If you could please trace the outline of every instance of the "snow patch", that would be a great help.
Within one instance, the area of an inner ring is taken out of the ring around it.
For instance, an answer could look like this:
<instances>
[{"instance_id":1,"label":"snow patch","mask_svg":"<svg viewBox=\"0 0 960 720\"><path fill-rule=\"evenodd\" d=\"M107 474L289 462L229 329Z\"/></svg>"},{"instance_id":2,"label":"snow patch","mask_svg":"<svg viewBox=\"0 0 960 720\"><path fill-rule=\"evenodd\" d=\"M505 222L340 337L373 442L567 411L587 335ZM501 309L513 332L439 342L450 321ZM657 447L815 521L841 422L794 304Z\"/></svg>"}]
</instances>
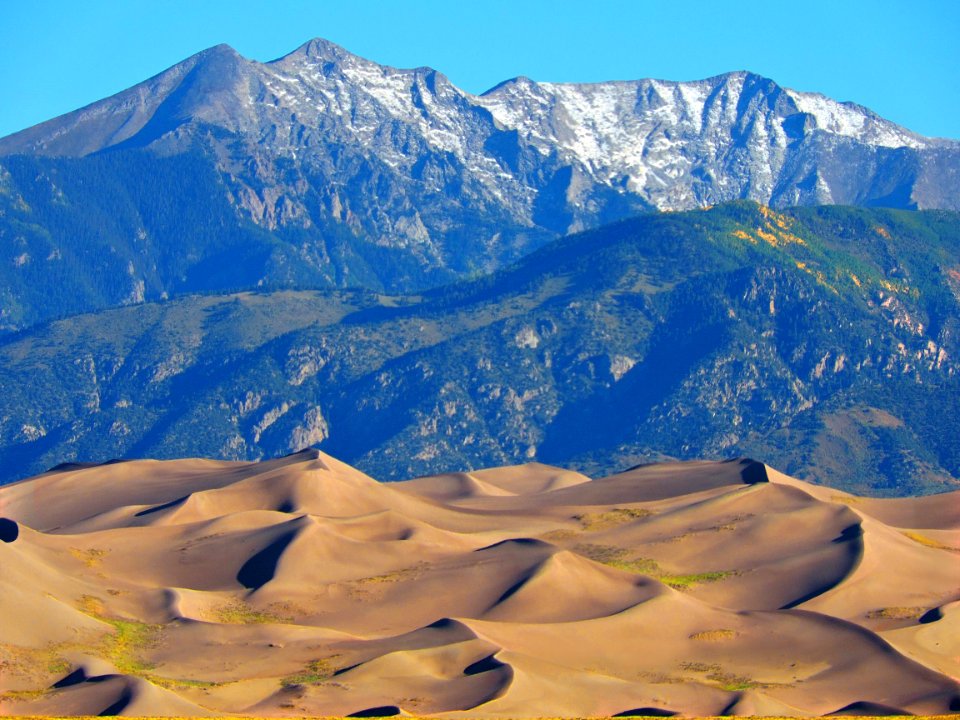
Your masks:
<instances>
[{"instance_id":1,"label":"snow patch","mask_svg":"<svg viewBox=\"0 0 960 720\"><path fill-rule=\"evenodd\" d=\"M793 99L800 111L813 116L819 129L835 134L859 140L870 144L893 148L902 147L921 148L929 145L922 138L911 133L888 121L869 115L855 106L838 102L820 94L814 93L804 93L791 90L784 91Z\"/></svg>"}]
</instances>

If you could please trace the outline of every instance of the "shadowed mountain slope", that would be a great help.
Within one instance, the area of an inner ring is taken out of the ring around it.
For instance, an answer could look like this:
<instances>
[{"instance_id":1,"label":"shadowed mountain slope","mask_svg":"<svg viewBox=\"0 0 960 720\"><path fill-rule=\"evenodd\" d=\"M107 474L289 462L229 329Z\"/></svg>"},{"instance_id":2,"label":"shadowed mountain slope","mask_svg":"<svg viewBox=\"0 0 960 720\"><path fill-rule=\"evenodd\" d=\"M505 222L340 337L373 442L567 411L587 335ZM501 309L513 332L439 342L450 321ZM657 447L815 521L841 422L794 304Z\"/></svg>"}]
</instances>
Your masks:
<instances>
[{"instance_id":1,"label":"shadowed mountain slope","mask_svg":"<svg viewBox=\"0 0 960 720\"><path fill-rule=\"evenodd\" d=\"M725 458L738 453L768 458L796 476L868 494L914 494L955 488L960 472L960 444L942 428L960 425L957 359L960 355L960 224L956 214L822 207L780 213L748 202L701 211L645 216L559 240L504 271L415 296L382 296L360 291L292 292L193 297L65 319L0 341L0 465L9 480L80 458L207 456L256 460L317 445L383 480L540 460L602 475L661 456ZM432 481L436 498L505 492L491 476Z\"/></svg>"}]
</instances>

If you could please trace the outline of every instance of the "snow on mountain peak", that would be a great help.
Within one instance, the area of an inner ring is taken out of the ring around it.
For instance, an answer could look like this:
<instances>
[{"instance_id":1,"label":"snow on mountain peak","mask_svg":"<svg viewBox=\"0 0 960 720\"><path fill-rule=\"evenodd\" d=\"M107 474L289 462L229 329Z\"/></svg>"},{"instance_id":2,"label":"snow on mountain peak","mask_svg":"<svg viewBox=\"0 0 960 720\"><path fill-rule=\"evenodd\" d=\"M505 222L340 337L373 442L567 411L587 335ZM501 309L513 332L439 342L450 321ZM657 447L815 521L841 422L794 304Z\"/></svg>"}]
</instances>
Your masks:
<instances>
[{"instance_id":1,"label":"snow on mountain peak","mask_svg":"<svg viewBox=\"0 0 960 720\"><path fill-rule=\"evenodd\" d=\"M138 86L62 120L54 120L0 141L0 153L87 154L123 141L176 146L196 121L242 136L268 167L277 156L326 164L331 147L347 148L438 193L458 171L488 203L509 203L525 224L535 224L535 201L562 169L568 186L555 201L570 207L570 217L589 216L599 194L609 203L666 209L685 209L743 197L774 204L861 201L859 170L823 160L828 150L835 161L837 142L873 154L878 148L943 149L954 154L960 143L929 140L887 121L864 108L816 94L784 89L768 78L743 70L696 81L641 80L594 83L541 83L523 76L503 82L478 96L463 91L431 68L399 69L364 59L329 41L316 37L287 55L267 63L244 60L229 46L214 47ZM884 173L885 183L914 182L879 157L868 172ZM906 203L915 202L910 189L897 191ZM426 157L437 167L425 173Z\"/></svg>"},{"instance_id":2,"label":"snow on mountain peak","mask_svg":"<svg viewBox=\"0 0 960 720\"><path fill-rule=\"evenodd\" d=\"M811 93L786 90L787 94L793 99L800 111L811 115L815 120L818 128L833 134L865 141L871 144L890 148L905 147L920 148L929 144L926 139L879 117L862 106L851 103L841 103L818 93Z\"/></svg>"}]
</instances>

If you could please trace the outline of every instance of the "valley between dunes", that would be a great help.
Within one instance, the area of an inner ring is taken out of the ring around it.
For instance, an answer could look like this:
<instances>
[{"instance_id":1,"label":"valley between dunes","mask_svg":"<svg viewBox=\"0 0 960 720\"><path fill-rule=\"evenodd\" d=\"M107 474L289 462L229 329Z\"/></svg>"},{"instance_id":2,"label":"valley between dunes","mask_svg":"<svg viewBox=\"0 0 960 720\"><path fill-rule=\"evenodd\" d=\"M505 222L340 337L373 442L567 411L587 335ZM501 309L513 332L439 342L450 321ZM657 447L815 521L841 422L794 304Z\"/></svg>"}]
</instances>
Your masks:
<instances>
[{"instance_id":1,"label":"valley between dunes","mask_svg":"<svg viewBox=\"0 0 960 720\"><path fill-rule=\"evenodd\" d=\"M121 462L97 466L67 466L0 489L0 713L13 715L276 716L436 714L452 717L711 715L939 714L960 710L960 493L901 499L868 499L801 482L752 460L653 464L597 480L539 463L383 484L319 451L308 451L258 464L199 460Z\"/></svg>"}]
</instances>

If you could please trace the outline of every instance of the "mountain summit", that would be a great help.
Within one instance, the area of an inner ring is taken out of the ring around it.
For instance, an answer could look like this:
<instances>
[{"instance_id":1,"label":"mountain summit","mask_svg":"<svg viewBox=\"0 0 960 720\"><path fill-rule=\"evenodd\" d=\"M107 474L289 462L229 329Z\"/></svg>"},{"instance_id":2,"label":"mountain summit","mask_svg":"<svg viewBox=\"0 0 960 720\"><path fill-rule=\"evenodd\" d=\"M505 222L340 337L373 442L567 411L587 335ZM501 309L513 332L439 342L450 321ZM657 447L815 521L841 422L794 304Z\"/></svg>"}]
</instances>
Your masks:
<instances>
[{"instance_id":1,"label":"mountain summit","mask_svg":"<svg viewBox=\"0 0 960 720\"><path fill-rule=\"evenodd\" d=\"M839 204L909 208L960 209L960 142L921 137L858 106L783 88L770 80L742 70L691 83L645 80L588 84L539 83L526 78L511 79L478 96L461 90L433 68L395 69L359 57L319 38L268 64L247 60L225 44L210 48L126 91L0 140L0 226L12 223L22 242L5 261L19 273L7 286L29 286L27 275L42 256L108 264L97 272L119 278L115 288L76 288L90 299L74 307L69 299L39 315L13 291L0 311L2 323L11 328L56 314L198 290L289 285L358 286L394 292L414 291L503 265L563 234L594 227L644 211L690 209L745 197L772 206ZM95 213L100 234L75 253L75 228L90 225Z\"/></svg>"},{"instance_id":2,"label":"mountain summit","mask_svg":"<svg viewBox=\"0 0 960 720\"><path fill-rule=\"evenodd\" d=\"M355 56L336 44L317 37L278 60L266 63L246 60L227 45L217 45L120 94L0 140L0 155L23 153L74 157L124 145L176 148L203 134L202 126L215 127L255 146L258 156L274 160L298 156L303 165L328 155L319 137L331 129L345 149L363 150L409 178L426 157L447 154L449 163L475 175L485 200L509 190L525 207L530 221L535 202L545 189L533 169L566 170L569 214L588 215L577 203L604 189L659 209L679 210L743 197L774 205L826 203L958 208L956 188L945 188L939 196L925 182L946 154L956 161L960 143L926 138L898 126L857 105L783 88L768 79L742 70L695 82L672 82L653 79L585 84L539 83L524 77L508 80L477 97L459 89L431 68L395 69ZM554 231L577 229L569 224Z\"/></svg>"}]
</instances>

